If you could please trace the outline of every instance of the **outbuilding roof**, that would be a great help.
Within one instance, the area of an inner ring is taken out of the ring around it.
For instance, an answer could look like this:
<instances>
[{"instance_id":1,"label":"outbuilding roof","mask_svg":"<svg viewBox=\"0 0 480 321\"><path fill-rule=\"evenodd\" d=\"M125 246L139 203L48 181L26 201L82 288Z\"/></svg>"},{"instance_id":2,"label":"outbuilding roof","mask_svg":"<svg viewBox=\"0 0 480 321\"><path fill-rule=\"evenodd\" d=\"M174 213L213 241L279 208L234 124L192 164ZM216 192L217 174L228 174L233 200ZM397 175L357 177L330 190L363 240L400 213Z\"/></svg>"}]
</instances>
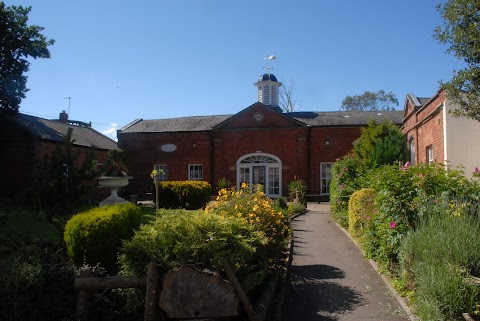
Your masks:
<instances>
[{"instance_id":1,"label":"outbuilding roof","mask_svg":"<svg viewBox=\"0 0 480 321\"><path fill-rule=\"evenodd\" d=\"M102 134L89 126L77 126L63 123L57 120L50 120L23 114L18 114L14 119L13 117L14 122L23 127L27 131L33 135L44 140L59 142L63 142L69 128L73 129L72 134L73 144L80 146L90 147L94 146L100 149L110 150L117 148L117 143L113 140Z\"/></svg>"},{"instance_id":2,"label":"outbuilding roof","mask_svg":"<svg viewBox=\"0 0 480 321\"><path fill-rule=\"evenodd\" d=\"M283 115L290 117L305 124L306 126L317 127L342 126L367 126L371 118L376 122L380 122L386 119L390 120L394 124L401 125L403 120L403 111L383 111L377 112L355 111L336 111L332 112L300 112L284 113ZM147 120L139 119L131 123L120 130L121 133L143 133L176 132L205 131L210 130L220 123L225 121L235 115L213 115L211 116L198 116L151 120Z\"/></svg>"}]
</instances>

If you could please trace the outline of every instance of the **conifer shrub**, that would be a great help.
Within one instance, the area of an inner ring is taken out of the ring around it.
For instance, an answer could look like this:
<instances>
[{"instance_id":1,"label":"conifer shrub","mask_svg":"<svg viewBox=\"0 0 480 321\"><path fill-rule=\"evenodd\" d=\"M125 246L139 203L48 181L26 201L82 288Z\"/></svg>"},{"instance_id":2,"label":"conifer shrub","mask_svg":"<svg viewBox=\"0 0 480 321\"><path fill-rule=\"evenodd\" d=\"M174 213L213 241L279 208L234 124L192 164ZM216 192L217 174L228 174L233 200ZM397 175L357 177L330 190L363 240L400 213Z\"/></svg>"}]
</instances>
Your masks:
<instances>
[{"instance_id":1,"label":"conifer shrub","mask_svg":"<svg viewBox=\"0 0 480 321\"><path fill-rule=\"evenodd\" d=\"M210 200L212 189L210 183L203 181L167 181L158 183L159 208L166 208L177 209L181 208L193 210L203 208Z\"/></svg>"},{"instance_id":2,"label":"conifer shrub","mask_svg":"<svg viewBox=\"0 0 480 321\"><path fill-rule=\"evenodd\" d=\"M163 272L185 265L191 265L223 274L222 259L228 260L232 266L243 287L247 292L261 284L268 272L268 258L265 252L266 236L260 231L240 217L235 217L216 215L202 211L180 211L163 210L154 222L142 225L131 239L124 241L120 258L121 268L121 273L125 275L136 275L146 272L146 265L151 262L158 264Z\"/></svg>"},{"instance_id":3,"label":"conifer shrub","mask_svg":"<svg viewBox=\"0 0 480 321\"><path fill-rule=\"evenodd\" d=\"M115 271L116 264L119 251L122 241L128 239L133 236L135 230L140 226L141 220L141 213L140 208L132 204L123 204L94 208L85 212L80 213L72 217L67 223L65 227L64 238L67 248L67 252L75 266L80 267L85 263L92 266L99 264L109 272Z\"/></svg>"},{"instance_id":4,"label":"conifer shrub","mask_svg":"<svg viewBox=\"0 0 480 321\"><path fill-rule=\"evenodd\" d=\"M370 229L371 223L376 213L375 202L376 193L374 189L368 188L363 188L353 193L351 197L350 197L348 210L349 214L349 219L348 230L353 238L359 241L368 237L368 232Z\"/></svg>"}]
</instances>

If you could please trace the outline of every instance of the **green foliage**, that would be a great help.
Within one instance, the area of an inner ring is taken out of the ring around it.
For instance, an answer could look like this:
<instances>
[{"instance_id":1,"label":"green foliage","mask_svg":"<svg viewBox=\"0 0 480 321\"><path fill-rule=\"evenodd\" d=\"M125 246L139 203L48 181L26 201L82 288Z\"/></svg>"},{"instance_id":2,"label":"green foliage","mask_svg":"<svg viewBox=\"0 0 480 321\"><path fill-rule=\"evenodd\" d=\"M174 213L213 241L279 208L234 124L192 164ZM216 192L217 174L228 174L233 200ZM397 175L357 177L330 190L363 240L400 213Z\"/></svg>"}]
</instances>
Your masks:
<instances>
[{"instance_id":1,"label":"green foliage","mask_svg":"<svg viewBox=\"0 0 480 321\"><path fill-rule=\"evenodd\" d=\"M50 155L45 155L43 160L36 163L31 183L31 188L28 193L37 212L42 212L47 216L47 221L52 222L55 216L71 214L75 208L86 202L91 190L82 184L82 179L88 177L91 173L93 164L90 155L82 165L77 167L76 164L80 154L73 151L74 140L72 137L73 129L70 128L64 138L63 144L57 145Z\"/></svg>"},{"instance_id":2,"label":"green foliage","mask_svg":"<svg viewBox=\"0 0 480 321\"><path fill-rule=\"evenodd\" d=\"M377 93L365 91L363 95L347 96L342 102L340 110L348 110L370 111L391 110L395 110L395 106L398 106L399 102L395 95L391 92L387 93L383 90L379 90Z\"/></svg>"},{"instance_id":3,"label":"green foliage","mask_svg":"<svg viewBox=\"0 0 480 321\"><path fill-rule=\"evenodd\" d=\"M198 209L203 207L210 201L211 191L211 186L208 182L202 181L164 181L157 184L158 189L159 207L164 208L173 208Z\"/></svg>"},{"instance_id":4,"label":"green foliage","mask_svg":"<svg viewBox=\"0 0 480 321\"><path fill-rule=\"evenodd\" d=\"M208 213L203 211L193 212L173 212L164 210L152 224L142 225L133 238L124 242L120 260L123 274L131 275L145 272L148 263L153 262L159 265L164 272L183 265L193 264L201 268L205 268L222 273L222 260L227 259L232 265L243 287L248 291L261 283L268 272L268 258L265 253L265 245L267 240L264 234L240 217L224 216Z\"/></svg>"},{"instance_id":5,"label":"green foliage","mask_svg":"<svg viewBox=\"0 0 480 321\"><path fill-rule=\"evenodd\" d=\"M27 78L25 74L29 69L30 64L29 58L50 58L50 53L47 46L53 45L54 40L48 40L41 32L44 28L36 25L28 26L28 15L32 7L12 6L5 6L5 2L0 2L0 41L1 45L0 50L0 113L17 113L22 99L25 98L25 94L28 90L26 86Z\"/></svg>"},{"instance_id":6,"label":"green foliage","mask_svg":"<svg viewBox=\"0 0 480 321\"><path fill-rule=\"evenodd\" d=\"M376 193L374 189L369 188L365 188L354 192L350 198L349 203L348 211L349 215L349 220L348 229L353 238L360 241L368 235L368 231L370 228L371 222L376 214L375 201Z\"/></svg>"},{"instance_id":7,"label":"green foliage","mask_svg":"<svg viewBox=\"0 0 480 321\"><path fill-rule=\"evenodd\" d=\"M281 196L275 200L274 205L280 209L288 209L288 204L286 200L282 197Z\"/></svg>"},{"instance_id":8,"label":"green foliage","mask_svg":"<svg viewBox=\"0 0 480 321\"><path fill-rule=\"evenodd\" d=\"M435 30L435 37L439 42L450 46L447 50L448 53L454 53L456 57L465 61L467 67L459 71L455 71L451 80L441 86L447 90L448 97L458 104L459 108L454 111L455 115L474 119L480 122L480 57L479 53L480 49L480 30L478 26L480 19L479 13L480 9L480 3L475 0L449 0L442 4L438 5L437 9L444 20L443 26L437 26Z\"/></svg>"},{"instance_id":9,"label":"green foliage","mask_svg":"<svg viewBox=\"0 0 480 321\"><path fill-rule=\"evenodd\" d=\"M290 198L294 201L296 200L299 204L306 205L306 195L307 185L304 180L300 179L297 177L295 177L294 180L290 181L288 185L288 189Z\"/></svg>"},{"instance_id":10,"label":"green foliage","mask_svg":"<svg viewBox=\"0 0 480 321\"><path fill-rule=\"evenodd\" d=\"M113 177L120 176L127 176L128 170L126 165L128 161L128 154L125 150L119 149L108 150L107 158L106 162L103 167L103 171L100 176L109 176Z\"/></svg>"},{"instance_id":11,"label":"green foliage","mask_svg":"<svg viewBox=\"0 0 480 321\"><path fill-rule=\"evenodd\" d=\"M132 204L121 204L119 205L108 206L92 209L78 214L72 217L67 223L65 227L64 240L66 244L68 254L73 262L77 267L81 266L85 263L91 265L95 265L98 263L109 272L115 271L115 265L117 261L117 257L122 241L130 238L134 233L134 229L139 227L141 219L141 212L139 208Z\"/></svg>"},{"instance_id":12,"label":"green foliage","mask_svg":"<svg viewBox=\"0 0 480 321\"><path fill-rule=\"evenodd\" d=\"M417 166L406 165L400 168L393 165L380 167L370 173L370 186L377 191L376 203L378 212L373 221L375 241L371 246L375 251L372 255L381 266L388 267L398 262L398 253L402 240L407 232L416 228L423 203L432 198L441 196L450 199L463 199L465 203L478 203L480 199L480 187L477 181L470 181L464 177L461 171L454 169L448 169L439 164L433 165L421 164Z\"/></svg>"},{"instance_id":13,"label":"green foliage","mask_svg":"<svg viewBox=\"0 0 480 321\"><path fill-rule=\"evenodd\" d=\"M73 287L75 274L73 267L70 263L64 249L53 244L37 243L27 245L8 255L1 258L0 263L0 314L0 320L26 320L39 319L49 321L64 320L74 315L75 309L75 293Z\"/></svg>"},{"instance_id":14,"label":"green foliage","mask_svg":"<svg viewBox=\"0 0 480 321\"><path fill-rule=\"evenodd\" d=\"M226 189L230 188L231 184L231 183L227 178L223 177L217 180L217 186L218 190L225 189Z\"/></svg>"},{"instance_id":15,"label":"green foliage","mask_svg":"<svg viewBox=\"0 0 480 321\"><path fill-rule=\"evenodd\" d=\"M280 256L285 247L288 234L288 220L284 210L280 211L276 210L272 205L272 201L261 191L257 190L251 191L247 185L243 185L240 191L228 190L224 189L220 191L215 203L208 206L205 210L208 213L213 213L225 217L237 217L241 218L254 227L267 237L266 250L269 258L274 259Z\"/></svg>"},{"instance_id":16,"label":"green foliage","mask_svg":"<svg viewBox=\"0 0 480 321\"><path fill-rule=\"evenodd\" d=\"M406 154L406 141L400 129L388 120L386 120L377 125L372 118L369 123L368 127L362 128L362 135L356 142L354 145L353 152L356 156L370 163L374 166L388 164L393 164L396 162L405 160Z\"/></svg>"},{"instance_id":17,"label":"green foliage","mask_svg":"<svg viewBox=\"0 0 480 321\"><path fill-rule=\"evenodd\" d=\"M305 212L306 208L306 206L302 204L293 202L288 205L288 214L291 216L297 214L301 214Z\"/></svg>"},{"instance_id":18,"label":"green foliage","mask_svg":"<svg viewBox=\"0 0 480 321\"><path fill-rule=\"evenodd\" d=\"M350 197L355 191L363 187L368 187L365 177L369 169L367 162L356 157L352 154L348 154L341 159L337 159L337 162L331 167L332 180L330 184L330 201L332 216L341 226L348 227L348 205Z\"/></svg>"},{"instance_id":19,"label":"green foliage","mask_svg":"<svg viewBox=\"0 0 480 321\"><path fill-rule=\"evenodd\" d=\"M480 302L480 285L472 281L472 276L480 276L480 239L476 236L480 235L479 206L475 215L467 215L457 216L451 215L448 204L443 203L441 199L424 204L422 211L424 213L416 230L408 234L401 247L400 260L404 282L408 286L415 289L415 303L417 307L416 312L423 320L451 320L456 319L464 312L473 313Z\"/></svg>"}]
</instances>

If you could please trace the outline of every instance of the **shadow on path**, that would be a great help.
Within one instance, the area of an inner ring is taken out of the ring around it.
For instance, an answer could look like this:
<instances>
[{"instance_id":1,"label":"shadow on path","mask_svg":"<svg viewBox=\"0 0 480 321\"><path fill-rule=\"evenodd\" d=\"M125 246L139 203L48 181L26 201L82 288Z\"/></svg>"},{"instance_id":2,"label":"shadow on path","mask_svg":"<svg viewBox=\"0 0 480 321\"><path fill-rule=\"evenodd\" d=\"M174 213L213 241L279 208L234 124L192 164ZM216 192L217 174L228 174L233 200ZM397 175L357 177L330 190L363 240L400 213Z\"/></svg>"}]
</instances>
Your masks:
<instances>
[{"instance_id":1,"label":"shadow on path","mask_svg":"<svg viewBox=\"0 0 480 321\"><path fill-rule=\"evenodd\" d=\"M344 278L344 272L341 270L332 266L319 264L321 265L291 266L290 284L290 288L288 292L291 294L288 304L289 308L285 317L286 320L321 320L330 321L337 320L336 315L343 314L352 311L359 305L367 303L360 293L354 289L340 284L334 280Z\"/></svg>"}]
</instances>

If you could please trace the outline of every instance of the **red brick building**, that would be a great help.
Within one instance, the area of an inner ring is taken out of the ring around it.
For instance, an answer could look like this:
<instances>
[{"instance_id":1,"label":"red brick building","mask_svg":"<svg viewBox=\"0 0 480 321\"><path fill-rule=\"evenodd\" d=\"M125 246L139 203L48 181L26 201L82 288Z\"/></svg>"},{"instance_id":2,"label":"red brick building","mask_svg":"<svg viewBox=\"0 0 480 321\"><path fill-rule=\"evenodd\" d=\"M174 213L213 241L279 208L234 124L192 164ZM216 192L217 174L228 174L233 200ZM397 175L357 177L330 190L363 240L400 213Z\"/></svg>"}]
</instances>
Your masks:
<instances>
[{"instance_id":1,"label":"red brick building","mask_svg":"<svg viewBox=\"0 0 480 321\"><path fill-rule=\"evenodd\" d=\"M205 180L215 187L218 179L227 178L233 186L240 186L242 182L264 185L266 194L271 197L287 196L288 192L288 183L297 177L307 181L309 193L327 198L329 193L330 168L337 158L344 156L353 148L353 143L360 135L362 126L366 126L372 117L377 123L387 119L398 125L402 125L402 111L364 112L299 112L283 113L278 106L278 89L281 85L272 74L266 74L261 76L256 84L259 101L233 115L185 117L181 118L150 120L138 119L119 130L117 135L119 147L128 151L130 156L129 172L134 178L127 187L128 193L142 195L152 191L152 180L150 176L152 169L163 169L165 173L159 180Z\"/></svg>"},{"instance_id":2,"label":"red brick building","mask_svg":"<svg viewBox=\"0 0 480 321\"><path fill-rule=\"evenodd\" d=\"M469 177L476 167L480 167L480 143L477 141L480 136L480 123L474 120L465 118L457 118L452 116L451 111L459 108L448 97L445 90L439 90L432 97L424 98L418 98L413 94L407 95L404 107L404 122L402 130L407 139L410 161L413 164L424 163L441 163L455 167L463 167L467 177Z\"/></svg>"},{"instance_id":3,"label":"red brick building","mask_svg":"<svg viewBox=\"0 0 480 321\"><path fill-rule=\"evenodd\" d=\"M43 160L44 156L49 154L58 146L64 143L64 137L67 133L69 128L72 128L73 148L73 153L78 154L77 165L83 162L93 146L97 148L96 156L99 163L105 162L108 150L117 148L116 142L93 129L90 124L78 121L70 121L66 113L62 112L58 120L50 120L18 113L15 117L0 116L0 176L2 180L0 184L0 192L3 197L15 197L24 192L26 187L30 182L34 168L36 162Z\"/></svg>"}]
</instances>

